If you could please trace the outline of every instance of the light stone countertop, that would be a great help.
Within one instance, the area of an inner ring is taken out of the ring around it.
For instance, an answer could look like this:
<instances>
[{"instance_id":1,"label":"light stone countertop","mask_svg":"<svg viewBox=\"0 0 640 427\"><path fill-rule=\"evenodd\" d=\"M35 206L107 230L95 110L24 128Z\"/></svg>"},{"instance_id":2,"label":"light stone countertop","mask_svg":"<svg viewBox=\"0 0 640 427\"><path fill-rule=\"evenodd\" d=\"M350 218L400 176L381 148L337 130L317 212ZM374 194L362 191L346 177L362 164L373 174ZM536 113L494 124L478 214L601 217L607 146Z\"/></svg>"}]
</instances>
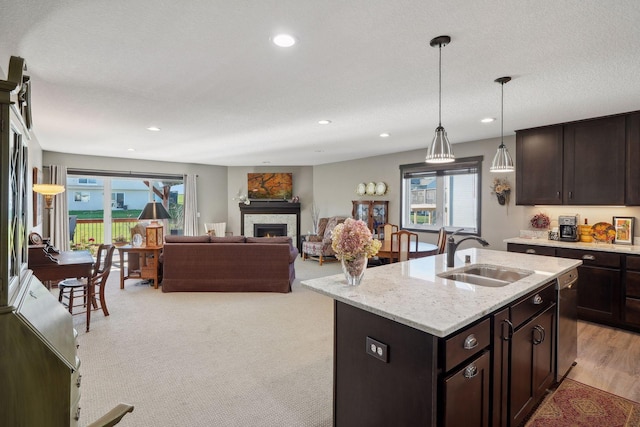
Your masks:
<instances>
[{"instance_id":1,"label":"light stone countertop","mask_svg":"<svg viewBox=\"0 0 640 427\"><path fill-rule=\"evenodd\" d=\"M349 287L343 274L301 281L303 286L337 300L439 337L444 337L523 296L582 263L582 261L473 248L456 251L454 268L446 268L446 254L415 259L408 261L367 269L360 285ZM465 267L464 260L465 255L470 255L472 264L488 264L535 271L532 275L503 287L485 287L439 278L437 274L447 271L454 271Z\"/></svg>"},{"instance_id":2,"label":"light stone countertop","mask_svg":"<svg viewBox=\"0 0 640 427\"><path fill-rule=\"evenodd\" d=\"M574 249L611 252L640 255L640 246L636 245L611 244L607 243L595 243L575 242L551 240L545 239L516 237L514 238L509 238L504 240L505 243L512 243L526 245L546 246L550 247Z\"/></svg>"}]
</instances>

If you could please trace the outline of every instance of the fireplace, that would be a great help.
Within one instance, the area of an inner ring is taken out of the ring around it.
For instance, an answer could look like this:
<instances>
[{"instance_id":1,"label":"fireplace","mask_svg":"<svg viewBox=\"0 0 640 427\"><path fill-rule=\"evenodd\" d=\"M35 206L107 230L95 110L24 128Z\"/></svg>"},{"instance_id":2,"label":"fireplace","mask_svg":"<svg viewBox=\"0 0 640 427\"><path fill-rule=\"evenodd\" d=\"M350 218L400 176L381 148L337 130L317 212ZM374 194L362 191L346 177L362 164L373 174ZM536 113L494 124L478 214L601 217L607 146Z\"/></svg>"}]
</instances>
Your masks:
<instances>
[{"instance_id":1,"label":"fireplace","mask_svg":"<svg viewBox=\"0 0 640 427\"><path fill-rule=\"evenodd\" d=\"M252 201L248 206L243 203L239 204L241 219L241 234L247 237L260 236L255 226L267 226L270 236L275 230L279 235L291 237L293 244L301 251L300 232L300 203L290 203L286 201ZM277 225L278 229L272 229L272 227ZM279 228L284 225L283 229Z\"/></svg>"},{"instance_id":2,"label":"fireplace","mask_svg":"<svg viewBox=\"0 0 640 427\"><path fill-rule=\"evenodd\" d=\"M254 231L253 235L256 237L268 237L287 236L287 224L270 224L272 223L264 224L259 223L254 225Z\"/></svg>"}]
</instances>

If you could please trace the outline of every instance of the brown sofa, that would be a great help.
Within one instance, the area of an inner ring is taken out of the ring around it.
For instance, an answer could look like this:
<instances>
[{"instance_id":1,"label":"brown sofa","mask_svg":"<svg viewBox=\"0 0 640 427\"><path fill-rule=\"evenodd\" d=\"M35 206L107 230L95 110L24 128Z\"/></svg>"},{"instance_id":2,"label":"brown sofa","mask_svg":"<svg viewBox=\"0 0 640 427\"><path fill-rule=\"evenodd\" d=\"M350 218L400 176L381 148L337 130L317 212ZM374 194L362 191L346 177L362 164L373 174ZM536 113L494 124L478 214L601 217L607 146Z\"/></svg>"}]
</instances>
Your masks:
<instances>
[{"instance_id":1,"label":"brown sofa","mask_svg":"<svg viewBox=\"0 0 640 427\"><path fill-rule=\"evenodd\" d=\"M166 236L163 251L163 269L162 292L190 291L229 292L290 292L295 276L294 262L298 254L298 250L293 245L290 237L251 237L237 236L219 237L207 236Z\"/></svg>"}]
</instances>

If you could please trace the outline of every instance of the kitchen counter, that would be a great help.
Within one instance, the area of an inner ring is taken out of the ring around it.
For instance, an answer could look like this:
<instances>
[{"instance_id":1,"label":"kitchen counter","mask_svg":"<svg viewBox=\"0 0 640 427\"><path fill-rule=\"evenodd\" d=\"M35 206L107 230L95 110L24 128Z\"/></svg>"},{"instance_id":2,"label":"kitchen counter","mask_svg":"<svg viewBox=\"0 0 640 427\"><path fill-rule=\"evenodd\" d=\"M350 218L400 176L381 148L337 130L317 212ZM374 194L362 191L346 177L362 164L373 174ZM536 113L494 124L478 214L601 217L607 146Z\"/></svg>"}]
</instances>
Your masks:
<instances>
[{"instance_id":1,"label":"kitchen counter","mask_svg":"<svg viewBox=\"0 0 640 427\"><path fill-rule=\"evenodd\" d=\"M428 257L367 269L361 285L348 287L343 274L302 281L302 286L331 297L336 300L439 337L444 337L519 298L581 264L582 261L473 248L456 251L454 268L446 267L446 254ZM438 274L463 268L465 255L469 255L473 264L487 264L534 271L532 275L503 287L485 287L439 278Z\"/></svg>"},{"instance_id":2,"label":"kitchen counter","mask_svg":"<svg viewBox=\"0 0 640 427\"><path fill-rule=\"evenodd\" d=\"M597 243L574 242L532 238L526 238L518 237L516 238L509 238L504 240L505 243L510 243L526 245L546 246L550 247L576 249L609 252L613 252L627 254L633 254L640 255L640 245L623 245L619 244Z\"/></svg>"}]
</instances>

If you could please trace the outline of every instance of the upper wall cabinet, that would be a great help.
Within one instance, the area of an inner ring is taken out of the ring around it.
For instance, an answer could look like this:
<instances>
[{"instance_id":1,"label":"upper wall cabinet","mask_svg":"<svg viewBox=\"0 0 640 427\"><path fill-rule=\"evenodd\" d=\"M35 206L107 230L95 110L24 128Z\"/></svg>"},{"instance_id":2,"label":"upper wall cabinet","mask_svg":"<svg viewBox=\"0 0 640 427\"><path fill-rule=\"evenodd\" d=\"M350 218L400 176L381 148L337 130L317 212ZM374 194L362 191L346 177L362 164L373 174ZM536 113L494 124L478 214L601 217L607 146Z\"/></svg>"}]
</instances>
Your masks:
<instances>
[{"instance_id":1,"label":"upper wall cabinet","mask_svg":"<svg viewBox=\"0 0 640 427\"><path fill-rule=\"evenodd\" d=\"M627 157L626 180L626 205L640 205L640 111L626 116L626 135Z\"/></svg>"},{"instance_id":2,"label":"upper wall cabinet","mask_svg":"<svg viewBox=\"0 0 640 427\"><path fill-rule=\"evenodd\" d=\"M564 126L564 204L573 205L625 205L625 167L626 163L625 148L625 116L617 116L568 124Z\"/></svg>"},{"instance_id":3,"label":"upper wall cabinet","mask_svg":"<svg viewBox=\"0 0 640 427\"><path fill-rule=\"evenodd\" d=\"M563 135L561 125L518 131L516 135L516 204L523 205L543 204L550 205L562 205L563 143L562 139Z\"/></svg>"},{"instance_id":4,"label":"upper wall cabinet","mask_svg":"<svg viewBox=\"0 0 640 427\"><path fill-rule=\"evenodd\" d=\"M523 205L543 204L548 205L635 205L640 204L640 174L634 165L640 164L640 112L519 131L516 132L516 204Z\"/></svg>"}]
</instances>

